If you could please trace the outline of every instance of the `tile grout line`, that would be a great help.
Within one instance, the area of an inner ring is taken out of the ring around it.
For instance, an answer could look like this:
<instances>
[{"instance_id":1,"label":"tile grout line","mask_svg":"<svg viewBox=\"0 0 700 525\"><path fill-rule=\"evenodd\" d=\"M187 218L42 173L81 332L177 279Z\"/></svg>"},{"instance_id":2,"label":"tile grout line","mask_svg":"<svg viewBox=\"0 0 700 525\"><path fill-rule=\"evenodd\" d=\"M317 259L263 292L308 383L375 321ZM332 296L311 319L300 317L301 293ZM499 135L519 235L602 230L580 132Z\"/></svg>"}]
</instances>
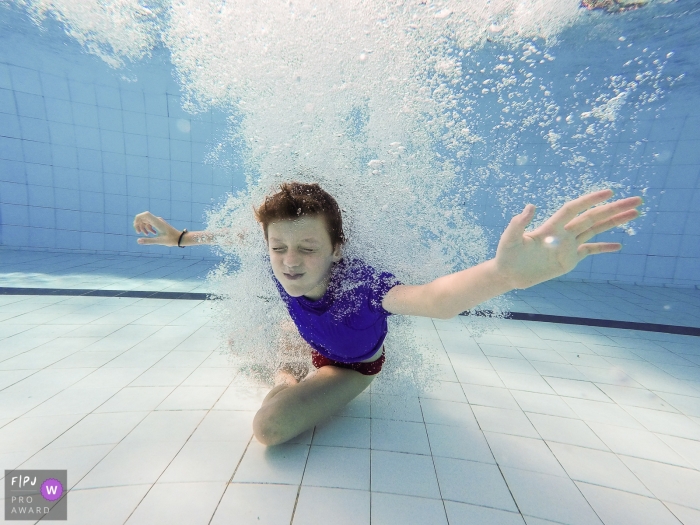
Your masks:
<instances>
[{"instance_id":1,"label":"tile grout line","mask_svg":"<svg viewBox=\"0 0 700 525\"><path fill-rule=\"evenodd\" d=\"M524 521L523 514L514 496L500 465L496 459L490 444L486 437L479 421L474 413L471 403L469 403L467 395L461 382L459 382L460 387L464 395L473 417L488 447L495 464L507 489L516 508L518 513ZM439 336L439 331L436 330ZM453 372L456 374L453 367ZM448 358L449 360L449 353Z\"/></svg>"},{"instance_id":2,"label":"tile grout line","mask_svg":"<svg viewBox=\"0 0 700 525\"><path fill-rule=\"evenodd\" d=\"M316 428L314 425L312 432L311 439L309 443L303 471L302 472L302 476L298 487L296 496L290 519L290 525L293 525L294 518L298 503L301 489L302 489L303 481L308 464L308 460L310 455L311 445L313 442L313 438L315 434Z\"/></svg>"},{"instance_id":3,"label":"tile grout line","mask_svg":"<svg viewBox=\"0 0 700 525\"><path fill-rule=\"evenodd\" d=\"M372 492L372 426L372 393L371 382L368 394L369 400L369 467L369 524L372 525L372 499L373 501Z\"/></svg>"},{"instance_id":4,"label":"tile grout line","mask_svg":"<svg viewBox=\"0 0 700 525\"><path fill-rule=\"evenodd\" d=\"M444 498L442 494L442 491L435 463L435 457L432 452L432 448L429 437L427 429L427 425L425 421L422 404L419 397L419 406L420 406L424 429L430 453L431 460L436 478L436 482L438 487L438 491L443 507L446 523L449 525L449 518L448 516Z\"/></svg>"},{"instance_id":5,"label":"tile grout line","mask_svg":"<svg viewBox=\"0 0 700 525\"><path fill-rule=\"evenodd\" d=\"M155 481L151 484L149 488L133 509L126 519L124 523L128 522L128 521L140 505L145 499L163 474L168 468L186 445L203 420L205 419L207 415L211 412L212 408L211 408L206 411L206 414L202 417L197 425L193 431L189 435L177 452L163 469L158 476ZM139 424L149 415L156 412L157 406L152 410L143 418ZM186 376L183 380L178 386L180 386L194 371ZM212 406L213 407L223 395L226 389L224 390L217 400ZM130 434L139 425L135 425L129 433ZM124 440L128 435L128 433L120 442ZM226 489L223 490L222 497L226 490ZM241 460L245 453L241 456ZM232 378L231 382L234 380ZM250 443L250 439L248 443ZM252 435L251 438L252 441ZM240 459L239 462L240 465ZM247 444L246 449L247 449Z\"/></svg>"},{"instance_id":6,"label":"tile grout line","mask_svg":"<svg viewBox=\"0 0 700 525\"><path fill-rule=\"evenodd\" d=\"M246 446L237 463L231 476L226 484L226 486L219 499L212 513L211 517L207 523L210 525L215 516L218 509L227 491L232 483L236 473L242 462L255 435L251 435Z\"/></svg>"},{"instance_id":7,"label":"tile grout line","mask_svg":"<svg viewBox=\"0 0 700 525\"><path fill-rule=\"evenodd\" d=\"M50 444L54 442L71 429L77 425L86 418L90 415L95 413L96 408L97 409L106 403L120 392L125 388L129 386L127 385L124 387L123 387L116 392L102 403L86 414L75 423L65 430L60 434L53 440L39 450L33 454L22 463L23 464L30 460L30 459L43 450L47 448ZM86 376L82 378L75 383L66 387L66 388L58 392L46 400L35 407L34 407L24 414L23 414L17 418L9 422L8 423L8 424L24 416L32 410L51 400L52 398L73 386L91 375L99 369L103 368L106 364L116 359L125 353L129 351L132 347L130 347L130 348L121 353L108 361L99 367L98 367L92 372ZM132 431L150 414L154 412L155 412L157 407L156 407L152 410L141 419L118 443L114 444L116 445L108 452L89 470L88 471L84 476L73 485L76 485L83 479L108 455L114 450L119 443L128 436L131 432ZM183 379L183 382L192 374L190 373L187 377ZM148 370L150 370L157 362L156 363L147 369ZM143 374L141 374L135 378L133 379L135 380ZM126 323L128 324L123 326L126 326L132 323ZM135 346L140 343L135 343L134 347ZM44 369L40 369L42 370L46 369L47 367L44 368ZM185 443L190 439L188 438L189 439L185 441ZM208 412L212 410L210 408ZM147 336L144 340L148 338ZM166 356L162 356L164 357L160 359L162 359ZM169 353L173 351L171 349L171 351ZM71 356L67 356L65 357L69 357ZM223 391L222 393L221 395L223 395ZM233 378L232 381L230 382L233 382ZM181 381L180 385L182 383ZM178 386L174 387L177 388L177 387ZM220 398L222 396L218 397ZM21 465L21 464L19 465L20 467ZM146 495L148 493L147 491ZM80 351L79 349L78 352ZM212 353L214 352L213 350ZM225 388L224 391L225 393Z\"/></svg>"}]
</instances>

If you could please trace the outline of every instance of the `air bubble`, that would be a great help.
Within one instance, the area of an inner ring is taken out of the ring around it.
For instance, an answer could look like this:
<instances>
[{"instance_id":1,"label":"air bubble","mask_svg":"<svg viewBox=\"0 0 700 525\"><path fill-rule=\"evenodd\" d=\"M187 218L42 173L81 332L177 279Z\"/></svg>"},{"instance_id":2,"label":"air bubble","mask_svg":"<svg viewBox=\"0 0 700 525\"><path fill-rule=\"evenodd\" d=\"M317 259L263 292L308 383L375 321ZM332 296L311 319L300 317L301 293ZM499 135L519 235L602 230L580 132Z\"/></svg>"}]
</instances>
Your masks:
<instances>
[{"instance_id":1,"label":"air bubble","mask_svg":"<svg viewBox=\"0 0 700 525\"><path fill-rule=\"evenodd\" d=\"M551 83L540 62L555 60L534 44L545 46L583 15L577 2L538 2L536 8L523 8L520 0L451 2L449 8L428 3L344 2L308 4L242 1L224 3L183 0L168 5L166 15L144 9L137 0L101 1L95 0L25 0L31 12L57 18L77 41L115 68L136 61L163 45L169 53L189 111L224 110L232 118L210 157L224 172L236 165L248 181L240 193L226 195L207 215L207 229L228 229L215 246L224 261L209 277L220 301L213 301L217 325L231 357L248 375L268 380L281 358L280 348L288 349L292 360L308 360L269 273L264 239L251 211L283 181L317 182L340 202L349 238L345 251L348 257L360 257L375 268L393 272L405 283L423 283L478 263L490 256L488 233L466 216L483 189L490 205L506 211L538 196L552 207L602 181L589 174L587 151L604 143L609 124L617 124L626 94L653 80L645 76L634 85L595 86L585 106L579 98L566 108L550 104L570 88ZM413 319L391 316L385 368L375 384L427 386L431 379L431 357ZM507 163L529 164L528 154L517 154L519 141L532 131L565 168L551 187L540 191L544 181L551 184L558 167L515 177ZM472 315L463 323L472 334L485 329L489 321ZM499 313L508 309L506 299L495 299L481 306ZM234 146L242 158L230 159L224 152ZM496 41L496 57L489 57L487 41ZM177 130L184 132L186 119L177 119ZM633 61L627 70L631 79L637 66ZM498 99L499 107L490 114L490 104ZM552 87L540 91L533 88L544 83Z\"/></svg>"}]
</instances>

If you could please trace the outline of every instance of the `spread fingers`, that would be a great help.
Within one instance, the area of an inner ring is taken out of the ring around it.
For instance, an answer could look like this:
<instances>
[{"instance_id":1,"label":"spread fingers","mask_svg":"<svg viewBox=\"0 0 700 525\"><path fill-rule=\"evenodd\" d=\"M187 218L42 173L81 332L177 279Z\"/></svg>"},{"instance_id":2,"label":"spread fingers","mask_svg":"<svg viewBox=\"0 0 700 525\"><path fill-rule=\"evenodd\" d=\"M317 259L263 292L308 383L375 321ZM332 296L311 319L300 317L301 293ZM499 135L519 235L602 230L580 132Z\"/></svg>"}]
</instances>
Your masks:
<instances>
[{"instance_id":1,"label":"spread fingers","mask_svg":"<svg viewBox=\"0 0 700 525\"><path fill-rule=\"evenodd\" d=\"M593 237L598 234L628 222L638 217L640 213L635 209L628 210L596 223L591 227L576 236L579 243L585 243Z\"/></svg>"}]
</instances>

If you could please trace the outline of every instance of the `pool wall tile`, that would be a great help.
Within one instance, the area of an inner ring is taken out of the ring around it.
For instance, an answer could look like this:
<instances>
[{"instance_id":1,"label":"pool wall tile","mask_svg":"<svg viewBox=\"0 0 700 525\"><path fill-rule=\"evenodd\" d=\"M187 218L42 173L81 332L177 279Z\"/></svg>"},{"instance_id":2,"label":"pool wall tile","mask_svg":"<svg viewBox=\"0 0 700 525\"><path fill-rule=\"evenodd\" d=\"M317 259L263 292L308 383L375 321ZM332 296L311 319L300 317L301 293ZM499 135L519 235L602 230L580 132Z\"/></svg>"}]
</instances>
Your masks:
<instances>
[{"instance_id":1,"label":"pool wall tile","mask_svg":"<svg viewBox=\"0 0 700 525\"><path fill-rule=\"evenodd\" d=\"M167 219L177 228L202 229L205 212L231 192L243 190L246 184L240 168L226 168L243 164L230 147L219 154L221 165L209 164L209 155L227 137L228 113L211 108L192 115L183 109L181 91L164 49L155 49L151 58L128 65L128 70L113 69L69 39L61 49L17 10L6 9L2 24L22 29L11 34L0 48L0 245L34 248L63 248L112 253L124 250L168 256L216 258L209 249L188 247L182 250L138 245L131 221L136 213L148 210ZM622 232L600 235L594 241L621 242L624 248L618 253L586 258L562 280L585 280L685 286L700 285L700 163L700 94L685 81L666 91L663 110L649 105L637 112L627 103L603 133L607 147L598 152L580 145L580 140L564 133L559 140L572 154L563 154L545 140L546 130L524 129L510 152L501 159L500 170L524 185L527 180L573 168L568 155L584 153L596 178L621 183L620 195L645 193L645 214L633 223L634 236ZM513 208L503 216L493 193L476 191L470 211L490 233L492 249L512 214L520 210L524 197L513 197ZM557 60L549 64L554 79L565 68L590 66L586 73L594 83L610 74L610 63L583 61L574 49L556 48ZM474 143L472 153L462 161L467 170L490 169L487 156L496 153L496 143ZM490 134L501 113L480 108L472 129L476 133ZM554 89L551 102L567 108L566 90ZM547 183L543 180L528 190L534 195L544 194ZM670 62L666 74L679 74L679 63Z\"/></svg>"}]
</instances>

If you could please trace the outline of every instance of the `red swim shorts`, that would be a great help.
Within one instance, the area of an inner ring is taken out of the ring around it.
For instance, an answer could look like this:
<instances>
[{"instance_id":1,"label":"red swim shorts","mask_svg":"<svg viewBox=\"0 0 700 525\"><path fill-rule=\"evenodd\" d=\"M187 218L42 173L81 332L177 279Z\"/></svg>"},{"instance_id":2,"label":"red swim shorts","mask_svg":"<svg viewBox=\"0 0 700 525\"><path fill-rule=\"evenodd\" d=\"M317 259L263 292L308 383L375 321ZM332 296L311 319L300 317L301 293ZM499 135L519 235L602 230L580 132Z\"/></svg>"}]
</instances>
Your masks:
<instances>
[{"instance_id":1,"label":"red swim shorts","mask_svg":"<svg viewBox=\"0 0 700 525\"><path fill-rule=\"evenodd\" d=\"M367 362L345 363L329 359L316 351L312 350L311 354L313 366L318 369L324 366L334 366L354 370L364 375L375 375L379 373L385 360L385 354L383 346L381 356L373 362Z\"/></svg>"}]
</instances>

